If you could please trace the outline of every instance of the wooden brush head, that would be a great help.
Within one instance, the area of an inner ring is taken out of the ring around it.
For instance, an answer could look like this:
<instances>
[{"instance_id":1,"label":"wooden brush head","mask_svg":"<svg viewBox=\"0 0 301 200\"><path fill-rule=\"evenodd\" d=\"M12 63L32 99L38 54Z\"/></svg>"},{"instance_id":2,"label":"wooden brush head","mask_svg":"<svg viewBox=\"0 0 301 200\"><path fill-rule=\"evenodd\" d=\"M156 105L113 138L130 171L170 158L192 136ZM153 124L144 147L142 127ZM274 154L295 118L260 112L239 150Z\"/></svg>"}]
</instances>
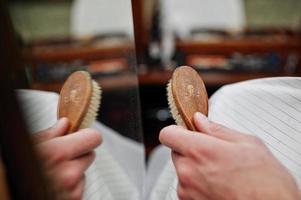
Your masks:
<instances>
[{"instance_id":1,"label":"wooden brush head","mask_svg":"<svg viewBox=\"0 0 301 200\"><path fill-rule=\"evenodd\" d=\"M78 130L82 122L89 107L92 94L92 90L93 88L92 84L92 80L88 72L82 71L78 71L73 73L68 77L63 86L61 90L60 95L58 109L58 118L67 117L70 123L68 132L70 133Z\"/></svg>"},{"instance_id":2,"label":"wooden brush head","mask_svg":"<svg viewBox=\"0 0 301 200\"><path fill-rule=\"evenodd\" d=\"M177 109L179 113L186 125L189 130L196 130L193 121L193 116L196 112L200 112L207 116L208 114L208 97L206 89L204 83L202 79L199 75L197 71L190 67L186 66L182 66L175 69L172 76L171 83L171 88L174 102Z\"/></svg>"}]
</instances>

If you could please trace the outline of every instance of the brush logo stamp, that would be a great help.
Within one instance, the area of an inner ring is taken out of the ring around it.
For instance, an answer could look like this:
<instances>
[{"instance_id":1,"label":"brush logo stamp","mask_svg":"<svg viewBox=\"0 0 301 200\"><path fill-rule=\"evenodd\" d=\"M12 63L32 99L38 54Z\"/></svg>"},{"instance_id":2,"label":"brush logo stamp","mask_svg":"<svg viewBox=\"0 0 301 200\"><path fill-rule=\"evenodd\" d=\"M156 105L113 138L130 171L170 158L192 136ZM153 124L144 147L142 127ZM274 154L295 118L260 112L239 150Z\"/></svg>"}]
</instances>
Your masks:
<instances>
[{"instance_id":1,"label":"brush logo stamp","mask_svg":"<svg viewBox=\"0 0 301 200\"><path fill-rule=\"evenodd\" d=\"M83 89L80 84L76 83L78 84L73 85L72 87L73 87L70 92L70 95L66 97L65 98L66 102L64 103L73 103L78 105L82 100L82 96L81 94L83 90Z\"/></svg>"}]
</instances>

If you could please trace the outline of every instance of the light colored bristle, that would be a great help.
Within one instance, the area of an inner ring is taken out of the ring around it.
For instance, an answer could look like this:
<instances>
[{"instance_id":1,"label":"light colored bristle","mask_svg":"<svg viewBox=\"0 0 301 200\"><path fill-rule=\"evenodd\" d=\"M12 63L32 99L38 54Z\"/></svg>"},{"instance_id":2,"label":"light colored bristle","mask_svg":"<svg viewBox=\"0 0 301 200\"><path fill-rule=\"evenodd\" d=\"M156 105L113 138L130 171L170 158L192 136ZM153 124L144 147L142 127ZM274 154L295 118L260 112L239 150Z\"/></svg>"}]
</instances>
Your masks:
<instances>
[{"instance_id":1,"label":"light colored bristle","mask_svg":"<svg viewBox=\"0 0 301 200\"><path fill-rule=\"evenodd\" d=\"M169 83L167 85L167 95L168 103L170 111L171 114L177 125L178 125L182 126L186 128L186 126L183 119L182 118L176 106L172 92L172 88L171 81L173 80L169 80Z\"/></svg>"},{"instance_id":2,"label":"light colored bristle","mask_svg":"<svg viewBox=\"0 0 301 200\"><path fill-rule=\"evenodd\" d=\"M85 116L80 126L80 129L85 128L87 128L91 126L91 125L95 120L96 119L98 110L100 106L101 96L101 94L102 92L100 87L96 81L92 80L92 94L90 102L89 107Z\"/></svg>"}]
</instances>

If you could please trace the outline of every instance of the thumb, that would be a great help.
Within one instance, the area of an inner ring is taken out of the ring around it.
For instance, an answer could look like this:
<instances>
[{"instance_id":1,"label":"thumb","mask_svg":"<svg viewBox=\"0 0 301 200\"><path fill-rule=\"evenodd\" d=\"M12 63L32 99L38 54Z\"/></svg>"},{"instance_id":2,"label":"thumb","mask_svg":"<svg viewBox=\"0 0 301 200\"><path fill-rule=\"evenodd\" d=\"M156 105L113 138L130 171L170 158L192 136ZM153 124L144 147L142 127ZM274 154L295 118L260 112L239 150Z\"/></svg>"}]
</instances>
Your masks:
<instances>
[{"instance_id":1,"label":"thumb","mask_svg":"<svg viewBox=\"0 0 301 200\"><path fill-rule=\"evenodd\" d=\"M45 130L43 130L37 133L33 134L32 138L34 143L40 143L56 137L61 136L66 134L69 126L69 122L67 118L60 118L56 123L56 124L49 128Z\"/></svg>"},{"instance_id":2,"label":"thumb","mask_svg":"<svg viewBox=\"0 0 301 200\"><path fill-rule=\"evenodd\" d=\"M206 116L201 113L197 112L194 116L194 123L198 131L202 132L206 134L210 135L223 140L234 142L243 141L241 140L246 140L246 135L241 133L237 131L226 127L220 124L210 121Z\"/></svg>"}]
</instances>

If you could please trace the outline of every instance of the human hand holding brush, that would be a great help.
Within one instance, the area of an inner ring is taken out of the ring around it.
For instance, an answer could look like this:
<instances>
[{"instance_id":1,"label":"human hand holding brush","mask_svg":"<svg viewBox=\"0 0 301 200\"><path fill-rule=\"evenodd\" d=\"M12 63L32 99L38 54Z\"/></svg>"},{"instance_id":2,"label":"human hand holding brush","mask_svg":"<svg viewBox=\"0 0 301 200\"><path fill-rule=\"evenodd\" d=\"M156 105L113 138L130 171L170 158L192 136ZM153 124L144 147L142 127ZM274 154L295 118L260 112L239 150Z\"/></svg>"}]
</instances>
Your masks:
<instances>
[{"instance_id":1,"label":"human hand holding brush","mask_svg":"<svg viewBox=\"0 0 301 200\"><path fill-rule=\"evenodd\" d=\"M239 132L209 121L206 116L208 113L208 98L205 86L200 76L193 68L186 66L182 66L177 68L173 73L172 77L167 87L167 93L169 106L173 117L179 126L170 126L163 129L160 134L159 138L161 142L172 150L172 158L178 178L178 186L177 191L178 197L182 200L234 200L232 199L257 200L262 199L269 200L297 200L301 199L298 188L292 176L282 164L276 159L262 142L256 137L239 133Z\"/></svg>"},{"instance_id":2,"label":"human hand holding brush","mask_svg":"<svg viewBox=\"0 0 301 200\"><path fill-rule=\"evenodd\" d=\"M237 199L254 200L258 199L273 200L297 200L301 199L298 188L293 178L284 166L276 159L262 142L256 137L239 133L239 132L210 121L203 115L199 113L194 115L194 125L198 131L190 131L180 126L171 125L161 130L160 137L161 143L172 149L172 158L177 174L179 181L177 191L178 195L181 200L227 200Z\"/></svg>"},{"instance_id":3,"label":"human hand holding brush","mask_svg":"<svg viewBox=\"0 0 301 200\"><path fill-rule=\"evenodd\" d=\"M54 188L54 192L58 194L60 199L76 200L81 199L84 189L85 176L84 174L86 170L92 163L95 158L94 149L99 146L102 140L101 134L97 131L93 129L82 129L71 134L66 135L68 130L69 122L67 118L62 118L52 127L33 135L33 140L37 154L40 159L45 172L51 183Z\"/></svg>"},{"instance_id":4,"label":"human hand holding brush","mask_svg":"<svg viewBox=\"0 0 301 200\"><path fill-rule=\"evenodd\" d=\"M78 71L71 74L66 80L61 89L57 112L59 120L55 126L39 133L33 135L33 139L37 152L40 157L46 173L54 187L54 192L58 194L60 199L81 199L83 194L85 179L85 172L92 163L95 158L95 153L92 151L101 143L102 139L100 133L93 129L88 128L95 120L100 103L101 95L101 90L98 84L93 80L88 72L82 71Z\"/></svg>"}]
</instances>

